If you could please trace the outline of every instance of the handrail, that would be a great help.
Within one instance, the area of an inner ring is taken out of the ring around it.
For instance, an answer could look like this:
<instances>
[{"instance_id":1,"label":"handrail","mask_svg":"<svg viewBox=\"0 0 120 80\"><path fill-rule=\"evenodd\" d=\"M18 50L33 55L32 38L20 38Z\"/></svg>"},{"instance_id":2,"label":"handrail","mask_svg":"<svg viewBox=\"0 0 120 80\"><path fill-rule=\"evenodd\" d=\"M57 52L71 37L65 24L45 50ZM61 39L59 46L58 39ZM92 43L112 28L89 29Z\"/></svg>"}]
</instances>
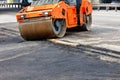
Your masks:
<instances>
[{"instance_id":1,"label":"handrail","mask_svg":"<svg viewBox=\"0 0 120 80\"><path fill-rule=\"evenodd\" d=\"M115 11L117 11L117 8L120 7L120 4L107 4L101 3L103 4L93 4L93 9L96 8L97 8L98 12L99 11L101 7L105 7L107 11L111 8L109 7L114 7ZM4 7L7 8L5 7L10 8L22 8L22 3L0 3L0 7Z\"/></svg>"},{"instance_id":2,"label":"handrail","mask_svg":"<svg viewBox=\"0 0 120 80\"><path fill-rule=\"evenodd\" d=\"M120 4L93 4L93 8L97 8L98 12L99 11L101 7L105 7L107 11L108 11L110 7L114 7L115 11L117 11L117 8L120 7Z\"/></svg>"},{"instance_id":3,"label":"handrail","mask_svg":"<svg viewBox=\"0 0 120 80\"><path fill-rule=\"evenodd\" d=\"M22 3L0 3L0 7L7 8L22 8Z\"/></svg>"}]
</instances>

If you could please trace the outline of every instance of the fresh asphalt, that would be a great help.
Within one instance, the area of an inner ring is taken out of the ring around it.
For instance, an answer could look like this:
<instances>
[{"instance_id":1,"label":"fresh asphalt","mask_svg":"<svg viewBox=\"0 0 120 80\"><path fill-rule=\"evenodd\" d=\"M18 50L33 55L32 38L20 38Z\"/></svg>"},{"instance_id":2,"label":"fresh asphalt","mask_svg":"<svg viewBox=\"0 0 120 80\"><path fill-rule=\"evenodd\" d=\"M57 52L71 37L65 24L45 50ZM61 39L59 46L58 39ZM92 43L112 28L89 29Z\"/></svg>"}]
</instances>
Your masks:
<instances>
[{"instance_id":1,"label":"fresh asphalt","mask_svg":"<svg viewBox=\"0 0 120 80\"><path fill-rule=\"evenodd\" d=\"M99 50L99 48L94 50L94 47L81 45L81 46L74 47L57 44L52 43L47 41L48 40L36 41L24 41L20 36L18 30L18 24L13 20L15 19L9 20L11 22L5 22L4 24L1 20L3 19L4 21L4 18L0 19L0 20L2 23L0 23L0 80L120 80L120 63L101 60L100 59L98 54L97 53L105 53L110 52L105 49L103 50ZM7 12L7 13L3 15L14 16L15 13L16 15L16 10L15 12ZM10 13L12 14L10 15L8 15L8 13ZM96 53L96 54L93 55L93 53ZM96 23L100 23L99 21ZM92 14L95 15L97 14Z\"/></svg>"}]
</instances>

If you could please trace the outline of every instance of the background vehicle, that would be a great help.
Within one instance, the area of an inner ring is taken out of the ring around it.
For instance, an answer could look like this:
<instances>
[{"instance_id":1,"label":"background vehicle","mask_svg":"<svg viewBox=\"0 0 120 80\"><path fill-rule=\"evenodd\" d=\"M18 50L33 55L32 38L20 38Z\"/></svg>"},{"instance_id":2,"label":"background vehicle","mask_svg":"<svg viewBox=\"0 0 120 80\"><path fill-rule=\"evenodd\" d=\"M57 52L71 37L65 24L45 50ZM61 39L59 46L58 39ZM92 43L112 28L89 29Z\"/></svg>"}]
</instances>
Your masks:
<instances>
[{"instance_id":1,"label":"background vehicle","mask_svg":"<svg viewBox=\"0 0 120 80\"><path fill-rule=\"evenodd\" d=\"M30 6L24 8L16 14L17 21L19 22L19 27L20 33L23 38L27 40L34 40L39 39L50 38L63 37L65 35L66 31L66 29L78 27L77 29L84 30L90 30L90 28L92 21L92 15L91 17L92 11L92 5L89 0L55 0L35 0L37 1L33 1Z\"/></svg>"}]
</instances>

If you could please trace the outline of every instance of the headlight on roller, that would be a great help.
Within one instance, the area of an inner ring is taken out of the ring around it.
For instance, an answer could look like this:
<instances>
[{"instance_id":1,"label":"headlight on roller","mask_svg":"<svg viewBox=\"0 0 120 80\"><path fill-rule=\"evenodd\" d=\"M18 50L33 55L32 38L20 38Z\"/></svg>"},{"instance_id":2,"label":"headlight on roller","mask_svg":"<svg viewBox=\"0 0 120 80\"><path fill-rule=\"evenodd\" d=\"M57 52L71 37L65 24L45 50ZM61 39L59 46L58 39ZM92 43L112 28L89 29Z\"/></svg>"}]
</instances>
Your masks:
<instances>
[{"instance_id":1,"label":"headlight on roller","mask_svg":"<svg viewBox=\"0 0 120 80\"><path fill-rule=\"evenodd\" d=\"M49 12L43 12L43 16L48 16L49 14Z\"/></svg>"},{"instance_id":2,"label":"headlight on roller","mask_svg":"<svg viewBox=\"0 0 120 80\"><path fill-rule=\"evenodd\" d=\"M25 13L24 15L23 13L20 17L23 19L26 17Z\"/></svg>"}]
</instances>

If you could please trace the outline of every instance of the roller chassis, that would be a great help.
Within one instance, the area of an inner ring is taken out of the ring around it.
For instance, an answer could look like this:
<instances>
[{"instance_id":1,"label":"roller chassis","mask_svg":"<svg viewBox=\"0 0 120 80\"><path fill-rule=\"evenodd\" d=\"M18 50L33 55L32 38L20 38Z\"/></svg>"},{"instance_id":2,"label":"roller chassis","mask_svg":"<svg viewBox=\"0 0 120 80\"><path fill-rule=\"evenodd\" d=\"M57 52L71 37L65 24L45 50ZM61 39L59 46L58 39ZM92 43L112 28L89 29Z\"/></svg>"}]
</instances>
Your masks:
<instances>
[{"instance_id":1,"label":"roller chassis","mask_svg":"<svg viewBox=\"0 0 120 80\"><path fill-rule=\"evenodd\" d=\"M29 6L21 10L16 16L19 23L19 28L21 36L26 40L32 40L43 39L52 38L63 37L65 35L67 27L68 28L73 28L77 26L79 26L79 29L82 30L86 31L90 30L91 25L92 21L91 11L88 11L92 9L87 7L88 12L83 9L87 6L84 7L81 4L80 11L79 16L77 17L76 7L75 5L71 5L67 3L64 1L60 1L59 3L55 4L50 4L42 6ZM87 1L85 0L84 0L80 3L85 5L85 3L83 1ZM81 25L78 25L78 20L79 18L79 24ZM48 13L45 13L46 12Z\"/></svg>"}]
</instances>

